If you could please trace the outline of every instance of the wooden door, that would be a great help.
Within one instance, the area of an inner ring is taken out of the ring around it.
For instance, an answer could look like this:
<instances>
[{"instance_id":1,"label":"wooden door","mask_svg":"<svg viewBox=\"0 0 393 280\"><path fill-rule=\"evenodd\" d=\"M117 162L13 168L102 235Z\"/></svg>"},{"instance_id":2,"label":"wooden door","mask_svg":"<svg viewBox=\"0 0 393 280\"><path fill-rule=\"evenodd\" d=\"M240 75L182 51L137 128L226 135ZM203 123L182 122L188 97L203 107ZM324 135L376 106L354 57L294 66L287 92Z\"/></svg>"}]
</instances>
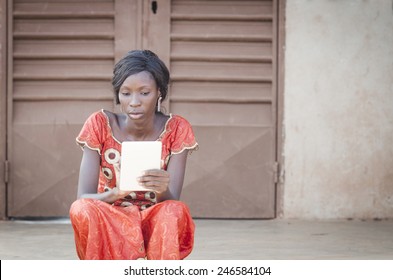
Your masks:
<instances>
[{"instance_id":1,"label":"wooden door","mask_svg":"<svg viewBox=\"0 0 393 280\"><path fill-rule=\"evenodd\" d=\"M8 15L9 44L8 85L8 156L10 172L8 186L8 217L67 216L70 204L76 199L77 180L81 155L75 144L75 138L87 117L93 112L103 108L112 110L114 106L112 89L110 83L114 62L127 51L138 46L140 39L138 24L140 20L141 1L115 0L66 0L9 0Z\"/></svg>"},{"instance_id":2,"label":"wooden door","mask_svg":"<svg viewBox=\"0 0 393 280\"><path fill-rule=\"evenodd\" d=\"M169 99L165 105L168 111L186 117L194 127L200 149L189 157L182 199L188 203L194 217L221 218L273 218L275 214L275 195L277 107L277 5L276 1L246 0L171 0L97 0L93 1L61 0L14 0L9 7L8 18L10 58L8 62L8 157L10 164L8 191L8 215L13 217L36 216L66 216L70 205L75 198L78 173L81 154L76 149L74 139L88 115L101 108L113 109L112 93L110 82L113 65L128 49L139 48L152 49L168 64L172 77Z\"/></svg>"},{"instance_id":3,"label":"wooden door","mask_svg":"<svg viewBox=\"0 0 393 280\"><path fill-rule=\"evenodd\" d=\"M276 121L277 91L276 92L277 68L276 42L277 38L277 1L191 1L173 0L171 10L171 33L170 66L172 77L170 100L171 111L184 116L193 124L200 146L199 150L191 155L183 194L183 198L189 205L194 216L199 217L224 218L275 218Z\"/></svg>"}]
</instances>

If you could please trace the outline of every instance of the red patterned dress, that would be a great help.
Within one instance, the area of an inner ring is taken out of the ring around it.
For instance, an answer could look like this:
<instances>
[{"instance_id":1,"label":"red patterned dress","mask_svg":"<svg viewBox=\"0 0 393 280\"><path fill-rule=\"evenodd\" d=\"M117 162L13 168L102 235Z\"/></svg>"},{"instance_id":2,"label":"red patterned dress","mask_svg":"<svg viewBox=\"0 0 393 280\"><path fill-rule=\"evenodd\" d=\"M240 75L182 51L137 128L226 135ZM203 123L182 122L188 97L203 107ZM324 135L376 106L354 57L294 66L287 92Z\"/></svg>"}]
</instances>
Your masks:
<instances>
[{"instance_id":1,"label":"red patterned dress","mask_svg":"<svg viewBox=\"0 0 393 280\"><path fill-rule=\"evenodd\" d=\"M154 259L183 259L192 252L194 237L194 225L187 206L181 201L167 200L157 204L155 192L138 191L130 193L130 195L111 204L93 199L79 199L72 204L70 210L70 216L73 227L77 252L80 259L137 259L141 258ZM93 114L88 118L76 140L81 147L87 147L98 152L101 157L101 167L97 192L101 193L107 191L116 186L116 172L119 168L121 153L121 143L113 135L108 116L101 110ZM166 169L171 155L195 149L197 145L191 125L182 117L172 114L167 121L164 130L156 141L162 141L162 169Z\"/></svg>"}]
</instances>

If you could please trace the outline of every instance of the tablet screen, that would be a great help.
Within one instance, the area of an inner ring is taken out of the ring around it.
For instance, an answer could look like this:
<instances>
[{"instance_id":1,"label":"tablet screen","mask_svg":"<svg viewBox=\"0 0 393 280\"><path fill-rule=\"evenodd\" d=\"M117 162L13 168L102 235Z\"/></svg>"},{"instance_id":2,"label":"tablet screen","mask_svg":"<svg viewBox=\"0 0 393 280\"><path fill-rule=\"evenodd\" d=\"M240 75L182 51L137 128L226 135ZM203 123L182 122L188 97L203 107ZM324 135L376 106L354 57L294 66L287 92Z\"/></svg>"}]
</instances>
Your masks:
<instances>
[{"instance_id":1,"label":"tablet screen","mask_svg":"<svg viewBox=\"0 0 393 280\"><path fill-rule=\"evenodd\" d=\"M159 141L126 141L122 143L121 161L120 174L120 181L119 188L122 190L137 191L141 191L152 190L143 187L137 182L137 178L141 176L143 171L151 169L161 169L161 155L162 143Z\"/></svg>"}]
</instances>

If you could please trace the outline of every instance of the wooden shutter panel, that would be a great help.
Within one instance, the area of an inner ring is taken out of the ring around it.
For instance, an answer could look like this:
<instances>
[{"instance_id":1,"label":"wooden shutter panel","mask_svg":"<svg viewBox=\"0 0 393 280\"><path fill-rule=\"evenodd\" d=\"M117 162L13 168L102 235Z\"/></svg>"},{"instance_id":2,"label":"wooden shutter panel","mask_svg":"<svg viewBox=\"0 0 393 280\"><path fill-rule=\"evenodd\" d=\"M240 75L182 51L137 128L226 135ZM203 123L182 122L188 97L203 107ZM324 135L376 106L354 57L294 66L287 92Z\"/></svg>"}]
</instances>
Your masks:
<instances>
[{"instance_id":1,"label":"wooden shutter panel","mask_svg":"<svg viewBox=\"0 0 393 280\"><path fill-rule=\"evenodd\" d=\"M67 216L70 204L76 199L76 187L81 154L75 144L75 138L87 117L93 112L102 108L113 109L113 96L110 82L115 56L115 4L113 0L105 1L32 1L14 0L10 8L10 22L13 31L9 38L12 42L12 64L9 68L12 76L12 83L9 87L9 98L11 99L9 137L9 150L11 162L11 180L9 186L8 215L13 217L34 216Z\"/></svg>"},{"instance_id":2,"label":"wooden shutter panel","mask_svg":"<svg viewBox=\"0 0 393 280\"><path fill-rule=\"evenodd\" d=\"M272 218L275 214L275 190L273 165L275 161L276 141L276 92L275 88L276 74L275 46L276 42L276 1L186 1L176 0L172 2L171 21L171 47L170 66L172 77L170 104L172 112L184 116L193 124L201 149L190 156L185 184L182 196L190 206L193 215L197 217L230 218Z\"/></svg>"}]
</instances>

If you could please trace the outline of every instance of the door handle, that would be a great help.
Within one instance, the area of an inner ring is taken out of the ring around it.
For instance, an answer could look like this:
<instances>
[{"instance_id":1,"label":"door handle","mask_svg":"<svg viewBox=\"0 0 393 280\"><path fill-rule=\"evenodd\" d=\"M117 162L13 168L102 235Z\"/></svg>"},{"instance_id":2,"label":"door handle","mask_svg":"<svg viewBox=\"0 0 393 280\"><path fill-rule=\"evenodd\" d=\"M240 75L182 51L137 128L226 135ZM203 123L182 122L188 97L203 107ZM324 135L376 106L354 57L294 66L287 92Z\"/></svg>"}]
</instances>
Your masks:
<instances>
[{"instance_id":1,"label":"door handle","mask_svg":"<svg viewBox=\"0 0 393 280\"><path fill-rule=\"evenodd\" d=\"M157 13L158 5L157 1L152 1L151 3L151 7L153 14L156 14Z\"/></svg>"}]
</instances>

